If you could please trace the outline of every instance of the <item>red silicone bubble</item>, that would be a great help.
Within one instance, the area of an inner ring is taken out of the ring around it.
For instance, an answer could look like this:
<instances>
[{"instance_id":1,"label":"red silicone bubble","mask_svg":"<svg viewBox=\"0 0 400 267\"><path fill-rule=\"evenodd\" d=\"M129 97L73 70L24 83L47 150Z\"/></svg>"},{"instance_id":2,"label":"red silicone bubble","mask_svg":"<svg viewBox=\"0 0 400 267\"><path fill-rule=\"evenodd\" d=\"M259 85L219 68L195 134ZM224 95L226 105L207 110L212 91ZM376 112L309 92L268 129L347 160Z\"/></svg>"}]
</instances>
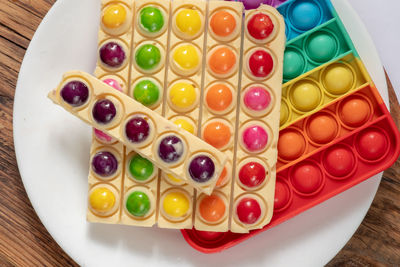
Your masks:
<instances>
[{"instance_id":1,"label":"red silicone bubble","mask_svg":"<svg viewBox=\"0 0 400 267\"><path fill-rule=\"evenodd\" d=\"M201 240L204 242L211 243L217 242L223 238L225 236L226 232L217 232L205 231L201 231L194 229L193 230L194 234Z\"/></svg>"},{"instance_id":2,"label":"red silicone bubble","mask_svg":"<svg viewBox=\"0 0 400 267\"><path fill-rule=\"evenodd\" d=\"M249 197L244 197L246 198L241 199L236 208L236 211L239 219L242 223L247 224L253 224L257 222L261 215L262 211L261 212L261 207L257 200L254 199Z\"/></svg>"},{"instance_id":3,"label":"red silicone bubble","mask_svg":"<svg viewBox=\"0 0 400 267\"><path fill-rule=\"evenodd\" d=\"M337 145L328 149L325 153L323 159L323 165L327 173L334 177L343 179L349 177L353 171L356 165L356 158L353 152L350 148L345 145Z\"/></svg>"},{"instance_id":4,"label":"red silicone bubble","mask_svg":"<svg viewBox=\"0 0 400 267\"><path fill-rule=\"evenodd\" d=\"M266 177L266 170L263 165L257 162L249 162L242 166L239 172L239 179L242 184L247 187L251 188L255 188L261 185L264 181Z\"/></svg>"},{"instance_id":5,"label":"red silicone bubble","mask_svg":"<svg viewBox=\"0 0 400 267\"><path fill-rule=\"evenodd\" d=\"M367 160L372 161L376 161L381 159L388 152L389 146L389 142L387 137L383 129L373 128L368 128L363 131L357 136L356 141L356 147L357 151L361 157Z\"/></svg>"},{"instance_id":6,"label":"red silicone bubble","mask_svg":"<svg viewBox=\"0 0 400 267\"><path fill-rule=\"evenodd\" d=\"M289 187L286 182L285 182L280 178L279 177L276 181L275 189L274 204L274 211L277 212L281 211L285 209L289 206L292 196L291 191Z\"/></svg>"},{"instance_id":7,"label":"red silicone bubble","mask_svg":"<svg viewBox=\"0 0 400 267\"><path fill-rule=\"evenodd\" d=\"M323 174L320 168L316 162L310 161L305 161L307 162L302 162L294 166L291 170L290 175L290 179L291 183L296 191L301 195L309 196L315 194L322 188L323 182Z\"/></svg>"}]
</instances>

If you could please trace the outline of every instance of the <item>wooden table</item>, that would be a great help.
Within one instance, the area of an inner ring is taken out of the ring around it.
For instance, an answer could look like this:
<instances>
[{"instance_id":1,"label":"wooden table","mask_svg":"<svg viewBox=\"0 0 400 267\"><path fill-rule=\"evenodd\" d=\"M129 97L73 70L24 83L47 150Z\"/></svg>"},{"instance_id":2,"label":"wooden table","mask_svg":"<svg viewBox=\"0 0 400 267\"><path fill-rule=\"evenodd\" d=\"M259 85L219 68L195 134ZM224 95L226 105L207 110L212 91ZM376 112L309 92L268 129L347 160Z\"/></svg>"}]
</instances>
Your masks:
<instances>
[{"instance_id":1,"label":"wooden table","mask_svg":"<svg viewBox=\"0 0 400 267\"><path fill-rule=\"evenodd\" d=\"M51 237L40 221L32 207L24 189L16 163L12 132L12 113L14 96L18 73L26 50L36 29L46 13L56 0L0 0L0 153L0 266L21 265L41 266L48 265L67 266L76 264L59 246ZM381 265L398 265L400 260L400 162L399 159L392 167L385 172L380 187L372 205L366 217L357 231L348 243L327 266L340 266L344 264L352 266ZM390 84L390 102L392 113L398 127L400 122L400 108L395 96L393 89Z\"/></svg>"}]
</instances>

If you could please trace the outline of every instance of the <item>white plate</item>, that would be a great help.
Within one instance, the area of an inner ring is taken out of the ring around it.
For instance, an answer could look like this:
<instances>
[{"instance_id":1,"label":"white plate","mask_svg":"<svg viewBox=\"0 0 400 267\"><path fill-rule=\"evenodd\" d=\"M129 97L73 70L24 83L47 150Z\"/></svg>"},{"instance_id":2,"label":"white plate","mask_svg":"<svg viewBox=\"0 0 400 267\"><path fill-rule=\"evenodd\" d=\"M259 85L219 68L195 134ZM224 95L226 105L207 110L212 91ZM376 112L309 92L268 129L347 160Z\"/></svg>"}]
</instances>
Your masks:
<instances>
[{"instance_id":1,"label":"white plate","mask_svg":"<svg viewBox=\"0 0 400 267\"><path fill-rule=\"evenodd\" d=\"M90 140L90 128L60 108L54 105L46 97L47 93L57 85L63 72L73 69L79 69L90 72L94 69L96 58L97 32L99 17L99 0L58 0L37 30L27 51L21 69L15 96L14 113L14 138L18 165L27 192L33 206L46 228L63 249L79 264L90 266L142 265L149 266L215 266L239 264L282 266L305 266L322 265L329 261L345 244L356 230L366 213L377 190L381 174L302 214L237 246L218 254L204 255L191 248L184 240L179 231L154 228L149 229L115 225L88 224L85 219ZM367 67L386 102L388 99L385 78L380 61L372 42L357 15L345 0L335 0L335 6L342 17Z\"/></svg>"}]
</instances>

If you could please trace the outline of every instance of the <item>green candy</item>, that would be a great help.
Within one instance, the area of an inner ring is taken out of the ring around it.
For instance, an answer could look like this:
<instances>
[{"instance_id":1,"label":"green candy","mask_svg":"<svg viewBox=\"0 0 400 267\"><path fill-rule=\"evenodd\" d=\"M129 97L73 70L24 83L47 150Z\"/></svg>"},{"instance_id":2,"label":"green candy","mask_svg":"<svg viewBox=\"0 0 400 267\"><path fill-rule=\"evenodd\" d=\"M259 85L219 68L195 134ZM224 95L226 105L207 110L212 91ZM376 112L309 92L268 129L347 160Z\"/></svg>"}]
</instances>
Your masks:
<instances>
[{"instance_id":1,"label":"green candy","mask_svg":"<svg viewBox=\"0 0 400 267\"><path fill-rule=\"evenodd\" d=\"M138 191L133 191L128 197L126 201L126 208L130 214L131 214L137 217L143 217L149 212L151 204L150 201L149 197L144 192Z\"/></svg>"},{"instance_id":2,"label":"green candy","mask_svg":"<svg viewBox=\"0 0 400 267\"><path fill-rule=\"evenodd\" d=\"M146 106L150 106L156 103L159 99L159 89L157 85L153 82L149 80L143 80L138 83L135 86L133 94L134 99L138 101L142 104Z\"/></svg>"},{"instance_id":3,"label":"green candy","mask_svg":"<svg viewBox=\"0 0 400 267\"><path fill-rule=\"evenodd\" d=\"M140 12L140 24L144 30L148 32L153 33L160 31L164 25L164 18L159 8L153 7L144 7Z\"/></svg>"},{"instance_id":4,"label":"green candy","mask_svg":"<svg viewBox=\"0 0 400 267\"><path fill-rule=\"evenodd\" d=\"M143 181L147 180L153 174L154 168L152 163L148 160L144 158L137 154L131 158L129 165L129 169L130 173L136 180Z\"/></svg>"},{"instance_id":5,"label":"green candy","mask_svg":"<svg viewBox=\"0 0 400 267\"><path fill-rule=\"evenodd\" d=\"M135 58L137 65L141 68L145 70L152 70L160 63L161 57L160 49L153 45L149 44L145 44L145 45L140 46L137 50L135 54Z\"/></svg>"}]
</instances>

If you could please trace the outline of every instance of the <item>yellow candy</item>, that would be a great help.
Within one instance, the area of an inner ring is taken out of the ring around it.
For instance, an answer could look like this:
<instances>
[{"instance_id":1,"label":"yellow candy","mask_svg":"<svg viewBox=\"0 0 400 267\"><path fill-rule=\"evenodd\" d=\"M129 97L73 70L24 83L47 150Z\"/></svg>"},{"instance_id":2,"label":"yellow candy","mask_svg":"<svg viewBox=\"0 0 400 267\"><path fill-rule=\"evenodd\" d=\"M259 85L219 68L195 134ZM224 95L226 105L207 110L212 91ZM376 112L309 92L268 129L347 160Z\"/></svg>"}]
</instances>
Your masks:
<instances>
[{"instance_id":1,"label":"yellow candy","mask_svg":"<svg viewBox=\"0 0 400 267\"><path fill-rule=\"evenodd\" d=\"M186 195L180 192L171 192L166 195L163 201L163 208L166 213L167 214L172 217L177 218L183 217L188 211L190 206L190 202Z\"/></svg>"},{"instance_id":2,"label":"yellow candy","mask_svg":"<svg viewBox=\"0 0 400 267\"><path fill-rule=\"evenodd\" d=\"M103 14L102 21L105 26L109 28L116 28L120 26L125 22L126 16L127 15L124 6L123 6L119 4L111 4L113 5L109 5L104 11Z\"/></svg>"},{"instance_id":3,"label":"yellow candy","mask_svg":"<svg viewBox=\"0 0 400 267\"><path fill-rule=\"evenodd\" d=\"M174 124L178 126L178 127L183 129L189 132L190 133L194 134L194 128L193 124L186 120L179 118L181 119L176 119L174 122ZM177 180L181 181L178 179L177 179ZM173 180L172 178L171 180Z\"/></svg>"},{"instance_id":4,"label":"yellow candy","mask_svg":"<svg viewBox=\"0 0 400 267\"><path fill-rule=\"evenodd\" d=\"M199 56L197 49L192 45L182 45L175 49L173 56L174 61L183 69L190 70L196 68L199 64L200 57Z\"/></svg>"},{"instance_id":5,"label":"yellow candy","mask_svg":"<svg viewBox=\"0 0 400 267\"><path fill-rule=\"evenodd\" d=\"M181 179L177 178L170 174L167 174L168 180L169 178L172 182L176 183L180 183L183 181Z\"/></svg>"},{"instance_id":6,"label":"yellow candy","mask_svg":"<svg viewBox=\"0 0 400 267\"><path fill-rule=\"evenodd\" d=\"M98 187L92 191L89 198L90 206L95 210L101 212L107 212L111 210L114 206L115 202L115 196L113 192L107 188L103 187Z\"/></svg>"},{"instance_id":7,"label":"yellow candy","mask_svg":"<svg viewBox=\"0 0 400 267\"><path fill-rule=\"evenodd\" d=\"M202 26L202 22L198 11L191 9L183 9L177 14L176 19L176 25L181 32L186 34L192 36L196 35L200 30Z\"/></svg>"},{"instance_id":8,"label":"yellow candy","mask_svg":"<svg viewBox=\"0 0 400 267\"><path fill-rule=\"evenodd\" d=\"M186 108L190 107L195 103L196 99L196 91L194 87L190 84L185 82L178 82L173 85L170 90L169 95L170 100L173 105L179 108Z\"/></svg>"}]
</instances>

